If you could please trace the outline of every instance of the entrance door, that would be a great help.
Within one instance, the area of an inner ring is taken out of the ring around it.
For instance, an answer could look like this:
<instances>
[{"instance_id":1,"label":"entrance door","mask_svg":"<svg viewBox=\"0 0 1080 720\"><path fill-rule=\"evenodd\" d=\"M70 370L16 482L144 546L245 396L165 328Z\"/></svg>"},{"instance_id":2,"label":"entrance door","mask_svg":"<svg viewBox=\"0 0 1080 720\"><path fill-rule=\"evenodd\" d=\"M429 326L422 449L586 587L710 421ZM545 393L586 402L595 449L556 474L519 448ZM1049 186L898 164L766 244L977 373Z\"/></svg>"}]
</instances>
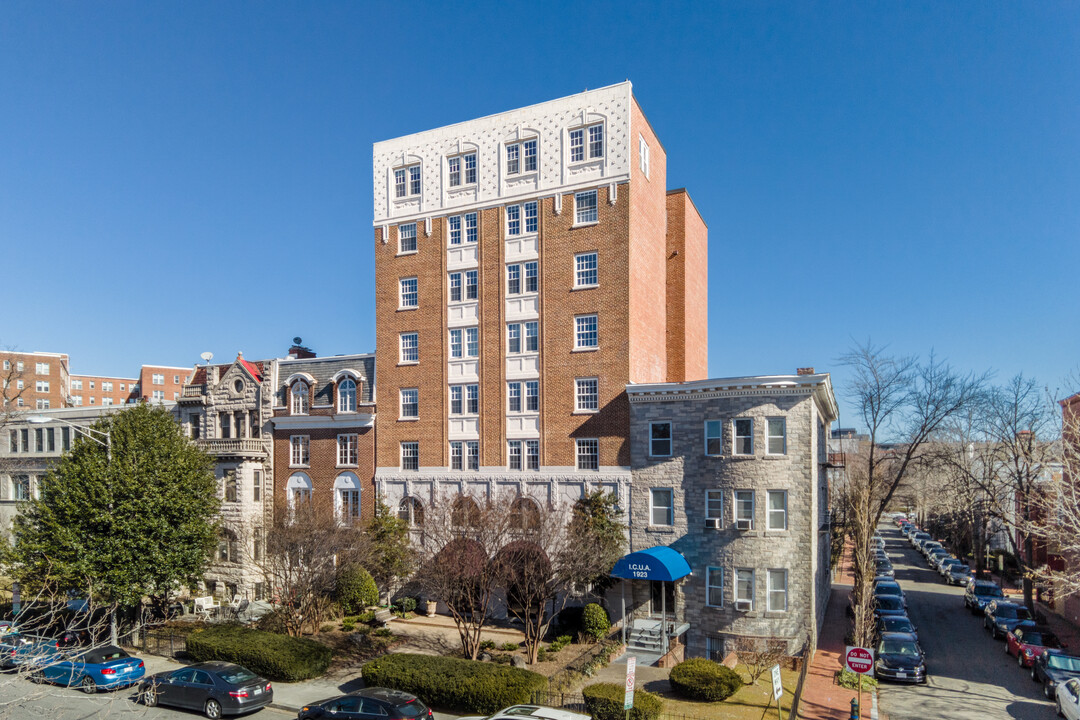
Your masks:
<instances>
[{"instance_id":1,"label":"entrance door","mask_svg":"<svg viewBox=\"0 0 1080 720\"><path fill-rule=\"evenodd\" d=\"M657 581L650 581L651 599L650 615L657 618L661 617L663 607L666 603L666 614L669 619L673 619L675 615L674 583ZM662 598L661 593L666 594L666 598Z\"/></svg>"}]
</instances>

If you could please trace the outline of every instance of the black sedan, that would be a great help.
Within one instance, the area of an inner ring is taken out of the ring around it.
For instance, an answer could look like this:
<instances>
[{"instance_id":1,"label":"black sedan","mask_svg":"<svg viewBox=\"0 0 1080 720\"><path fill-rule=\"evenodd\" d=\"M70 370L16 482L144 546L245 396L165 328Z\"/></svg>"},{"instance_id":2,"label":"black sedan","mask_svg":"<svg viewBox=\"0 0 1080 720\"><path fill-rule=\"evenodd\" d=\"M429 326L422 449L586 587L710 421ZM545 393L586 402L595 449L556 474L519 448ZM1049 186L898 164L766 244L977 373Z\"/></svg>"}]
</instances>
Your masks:
<instances>
[{"instance_id":1,"label":"black sedan","mask_svg":"<svg viewBox=\"0 0 1080 720\"><path fill-rule=\"evenodd\" d=\"M878 645L874 671L875 678L902 682L923 683L927 682L927 677L924 654L915 635L907 633L883 633Z\"/></svg>"},{"instance_id":2,"label":"black sedan","mask_svg":"<svg viewBox=\"0 0 1080 720\"><path fill-rule=\"evenodd\" d=\"M917 636L917 628L908 617L900 616L885 616L878 618L876 632L879 637L886 633L904 633Z\"/></svg>"},{"instance_id":3,"label":"black sedan","mask_svg":"<svg viewBox=\"0 0 1080 720\"><path fill-rule=\"evenodd\" d=\"M1020 623L1031 621L1032 617L1026 606L1016 603L1003 600L993 600L986 606L984 613L983 626L990 631L994 639L1003 638Z\"/></svg>"},{"instance_id":4,"label":"black sedan","mask_svg":"<svg viewBox=\"0 0 1080 720\"><path fill-rule=\"evenodd\" d=\"M380 720L428 720L434 717L426 705L413 695L400 691L378 687L373 687L303 705L298 715L298 720L315 720L319 718L333 718L337 720L372 720L376 717Z\"/></svg>"},{"instance_id":5,"label":"black sedan","mask_svg":"<svg viewBox=\"0 0 1080 720\"><path fill-rule=\"evenodd\" d=\"M1047 650L1038 656L1031 668L1031 680L1043 683L1043 694L1049 699L1054 699L1057 687L1071 678L1080 677L1080 657L1071 656L1055 650Z\"/></svg>"},{"instance_id":6,"label":"black sedan","mask_svg":"<svg viewBox=\"0 0 1080 720\"><path fill-rule=\"evenodd\" d=\"M907 616L907 610L903 599L898 596L884 595L882 596L875 596L875 601L874 612L875 618L880 618L888 616Z\"/></svg>"},{"instance_id":7,"label":"black sedan","mask_svg":"<svg viewBox=\"0 0 1080 720\"><path fill-rule=\"evenodd\" d=\"M236 715L259 709L272 702L273 695L271 682L240 666L224 662L204 662L146 678L140 686L139 695L145 705L151 707L162 704L202 711L207 718L216 719L226 715Z\"/></svg>"}]
</instances>

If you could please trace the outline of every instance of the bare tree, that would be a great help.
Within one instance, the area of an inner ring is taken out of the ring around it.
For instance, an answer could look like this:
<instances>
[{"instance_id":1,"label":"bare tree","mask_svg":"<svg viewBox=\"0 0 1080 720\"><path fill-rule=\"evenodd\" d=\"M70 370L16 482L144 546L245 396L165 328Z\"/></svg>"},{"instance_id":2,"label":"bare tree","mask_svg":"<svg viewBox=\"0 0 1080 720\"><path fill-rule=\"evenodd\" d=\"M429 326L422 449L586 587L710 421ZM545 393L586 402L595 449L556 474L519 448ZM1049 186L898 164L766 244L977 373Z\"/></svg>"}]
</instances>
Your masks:
<instances>
[{"instance_id":1,"label":"bare tree","mask_svg":"<svg viewBox=\"0 0 1080 720\"><path fill-rule=\"evenodd\" d=\"M852 370L852 379L846 393L868 431L869 440L865 453L848 462L849 487L847 495L849 524L853 547L855 638L861 644L871 641L872 616L867 613L874 569L870 551L870 540L885 509L896 491L921 460L925 445L948 419L964 409L980 396L986 377L959 373L933 355L924 363L912 356L886 355L885 348L868 343L854 347L840 361Z\"/></svg>"},{"instance_id":2,"label":"bare tree","mask_svg":"<svg viewBox=\"0 0 1080 720\"><path fill-rule=\"evenodd\" d=\"M736 651L739 661L745 665L750 678L751 684L756 684L763 674L786 657L787 653L786 645L783 641L770 638L756 637L741 637L736 644Z\"/></svg>"}]
</instances>

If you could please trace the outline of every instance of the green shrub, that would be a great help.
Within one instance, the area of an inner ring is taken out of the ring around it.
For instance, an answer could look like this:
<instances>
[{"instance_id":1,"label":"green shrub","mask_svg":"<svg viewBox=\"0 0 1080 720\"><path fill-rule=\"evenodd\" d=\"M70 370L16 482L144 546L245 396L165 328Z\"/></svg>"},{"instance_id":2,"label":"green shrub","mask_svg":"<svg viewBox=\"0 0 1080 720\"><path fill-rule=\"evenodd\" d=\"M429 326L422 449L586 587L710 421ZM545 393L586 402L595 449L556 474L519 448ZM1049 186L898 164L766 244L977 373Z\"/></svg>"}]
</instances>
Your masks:
<instances>
[{"instance_id":1,"label":"green shrub","mask_svg":"<svg viewBox=\"0 0 1080 720\"><path fill-rule=\"evenodd\" d=\"M374 630L372 634L378 637L393 637L394 635L393 631L388 628L379 628Z\"/></svg>"},{"instance_id":2,"label":"green shrub","mask_svg":"<svg viewBox=\"0 0 1080 720\"><path fill-rule=\"evenodd\" d=\"M845 669L838 672L836 678L837 684L847 689L856 690L859 686L859 679L860 675ZM877 680L869 675L863 675L862 686L864 690L876 688L878 684Z\"/></svg>"},{"instance_id":3,"label":"green shrub","mask_svg":"<svg viewBox=\"0 0 1080 720\"><path fill-rule=\"evenodd\" d=\"M356 626L355 621L347 620L343 620L342 625L342 630L346 632L353 632Z\"/></svg>"},{"instance_id":4,"label":"green shrub","mask_svg":"<svg viewBox=\"0 0 1080 720\"><path fill-rule=\"evenodd\" d=\"M187 640L187 653L197 661L219 660L237 663L271 680L287 682L295 682L321 676L329 667L333 654L331 649L313 640L299 638L231 625L220 625L190 635Z\"/></svg>"},{"instance_id":5,"label":"green shrub","mask_svg":"<svg viewBox=\"0 0 1080 720\"><path fill-rule=\"evenodd\" d=\"M278 608L262 616L255 624L256 628L262 631L278 634L287 634L288 630L287 621L290 611L284 608Z\"/></svg>"},{"instance_id":6,"label":"green shrub","mask_svg":"<svg viewBox=\"0 0 1080 720\"><path fill-rule=\"evenodd\" d=\"M518 650L520 646L519 643L506 642L499 648L504 651L511 652Z\"/></svg>"},{"instance_id":7,"label":"green shrub","mask_svg":"<svg viewBox=\"0 0 1080 720\"><path fill-rule=\"evenodd\" d=\"M362 675L367 687L382 686L414 694L423 699L426 704L448 711L489 714L511 705L530 703L533 692L547 689L547 679L538 673L508 666L447 657L402 653L385 655L362 665Z\"/></svg>"},{"instance_id":8,"label":"green shrub","mask_svg":"<svg viewBox=\"0 0 1080 720\"><path fill-rule=\"evenodd\" d=\"M417 600L412 597L403 597L398 600L396 604L399 610L402 614L413 612L416 610L417 604Z\"/></svg>"},{"instance_id":9,"label":"green shrub","mask_svg":"<svg viewBox=\"0 0 1080 720\"><path fill-rule=\"evenodd\" d=\"M537 651L536 657L538 662L547 662L547 650L544 646L540 646Z\"/></svg>"},{"instance_id":10,"label":"green shrub","mask_svg":"<svg viewBox=\"0 0 1080 720\"><path fill-rule=\"evenodd\" d=\"M606 611L599 604L593 603L586 605L583 612L582 625L582 632L593 639L598 640L606 636L610 630L611 625Z\"/></svg>"},{"instance_id":11,"label":"green shrub","mask_svg":"<svg viewBox=\"0 0 1080 720\"><path fill-rule=\"evenodd\" d=\"M323 624L320 628L319 632L323 633L330 632L336 629L336 625L328 623L327 624Z\"/></svg>"},{"instance_id":12,"label":"green shrub","mask_svg":"<svg viewBox=\"0 0 1080 720\"><path fill-rule=\"evenodd\" d=\"M625 689L623 685L614 683L598 683L584 687L583 692L586 712L595 720L625 720L627 716L624 706L624 697ZM634 703L629 715L630 720L656 720L663 710L663 699L659 696L641 689L634 692Z\"/></svg>"},{"instance_id":13,"label":"green shrub","mask_svg":"<svg viewBox=\"0 0 1080 720\"><path fill-rule=\"evenodd\" d=\"M378 604L379 598L379 593L375 582L369 572L358 566L349 566L344 568L338 573L336 593L336 598L346 614L361 613L365 607Z\"/></svg>"},{"instance_id":14,"label":"green shrub","mask_svg":"<svg viewBox=\"0 0 1080 720\"><path fill-rule=\"evenodd\" d=\"M547 647L550 652L558 652L571 643L571 637L567 635L560 636Z\"/></svg>"},{"instance_id":15,"label":"green shrub","mask_svg":"<svg viewBox=\"0 0 1080 720\"><path fill-rule=\"evenodd\" d=\"M374 622L375 618L375 611L365 611L356 616L356 620L361 623L368 624Z\"/></svg>"},{"instance_id":16,"label":"green shrub","mask_svg":"<svg viewBox=\"0 0 1080 720\"><path fill-rule=\"evenodd\" d=\"M739 689L743 683L741 676L732 669L706 658L692 658L679 663L672 669L669 680L674 692L684 698L710 702L717 702L726 699Z\"/></svg>"},{"instance_id":17,"label":"green shrub","mask_svg":"<svg viewBox=\"0 0 1080 720\"><path fill-rule=\"evenodd\" d=\"M492 650L496 648L496 643L492 640L488 639L481 642L479 647L484 650Z\"/></svg>"}]
</instances>

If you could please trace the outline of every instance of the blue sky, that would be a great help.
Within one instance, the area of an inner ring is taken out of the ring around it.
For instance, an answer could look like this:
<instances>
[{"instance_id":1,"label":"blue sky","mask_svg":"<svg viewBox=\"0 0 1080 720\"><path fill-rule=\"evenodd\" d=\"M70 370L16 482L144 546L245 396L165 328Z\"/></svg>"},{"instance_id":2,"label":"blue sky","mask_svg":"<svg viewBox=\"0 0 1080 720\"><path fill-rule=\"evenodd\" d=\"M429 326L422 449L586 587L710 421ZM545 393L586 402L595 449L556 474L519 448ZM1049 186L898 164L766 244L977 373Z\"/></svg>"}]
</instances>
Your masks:
<instances>
[{"instance_id":1,"label":"blue sky","mask_svg":"<svg viewBox=\"0 0 1080 720\"><path fill-rule=\"evenodd\" d=\"M1080 303L1075 286L1080 248L1080 3L896 3L554 3L6 2L0 10L0 291L0 345L70 353L75 373L129 374L141 364L189 365L208 349L216 358L281 356L295 334L323 355L374 350L371 143L628 79L667 151L669 186L687 187L710 227L710 373L715 376L789 372L808 364L846 378L836 359L854 341L869 338L904 353L938 352L960 368L997 371L999 379L1023 371L1055 387L1080 365Z\"/></svg>"}]
</instances>

